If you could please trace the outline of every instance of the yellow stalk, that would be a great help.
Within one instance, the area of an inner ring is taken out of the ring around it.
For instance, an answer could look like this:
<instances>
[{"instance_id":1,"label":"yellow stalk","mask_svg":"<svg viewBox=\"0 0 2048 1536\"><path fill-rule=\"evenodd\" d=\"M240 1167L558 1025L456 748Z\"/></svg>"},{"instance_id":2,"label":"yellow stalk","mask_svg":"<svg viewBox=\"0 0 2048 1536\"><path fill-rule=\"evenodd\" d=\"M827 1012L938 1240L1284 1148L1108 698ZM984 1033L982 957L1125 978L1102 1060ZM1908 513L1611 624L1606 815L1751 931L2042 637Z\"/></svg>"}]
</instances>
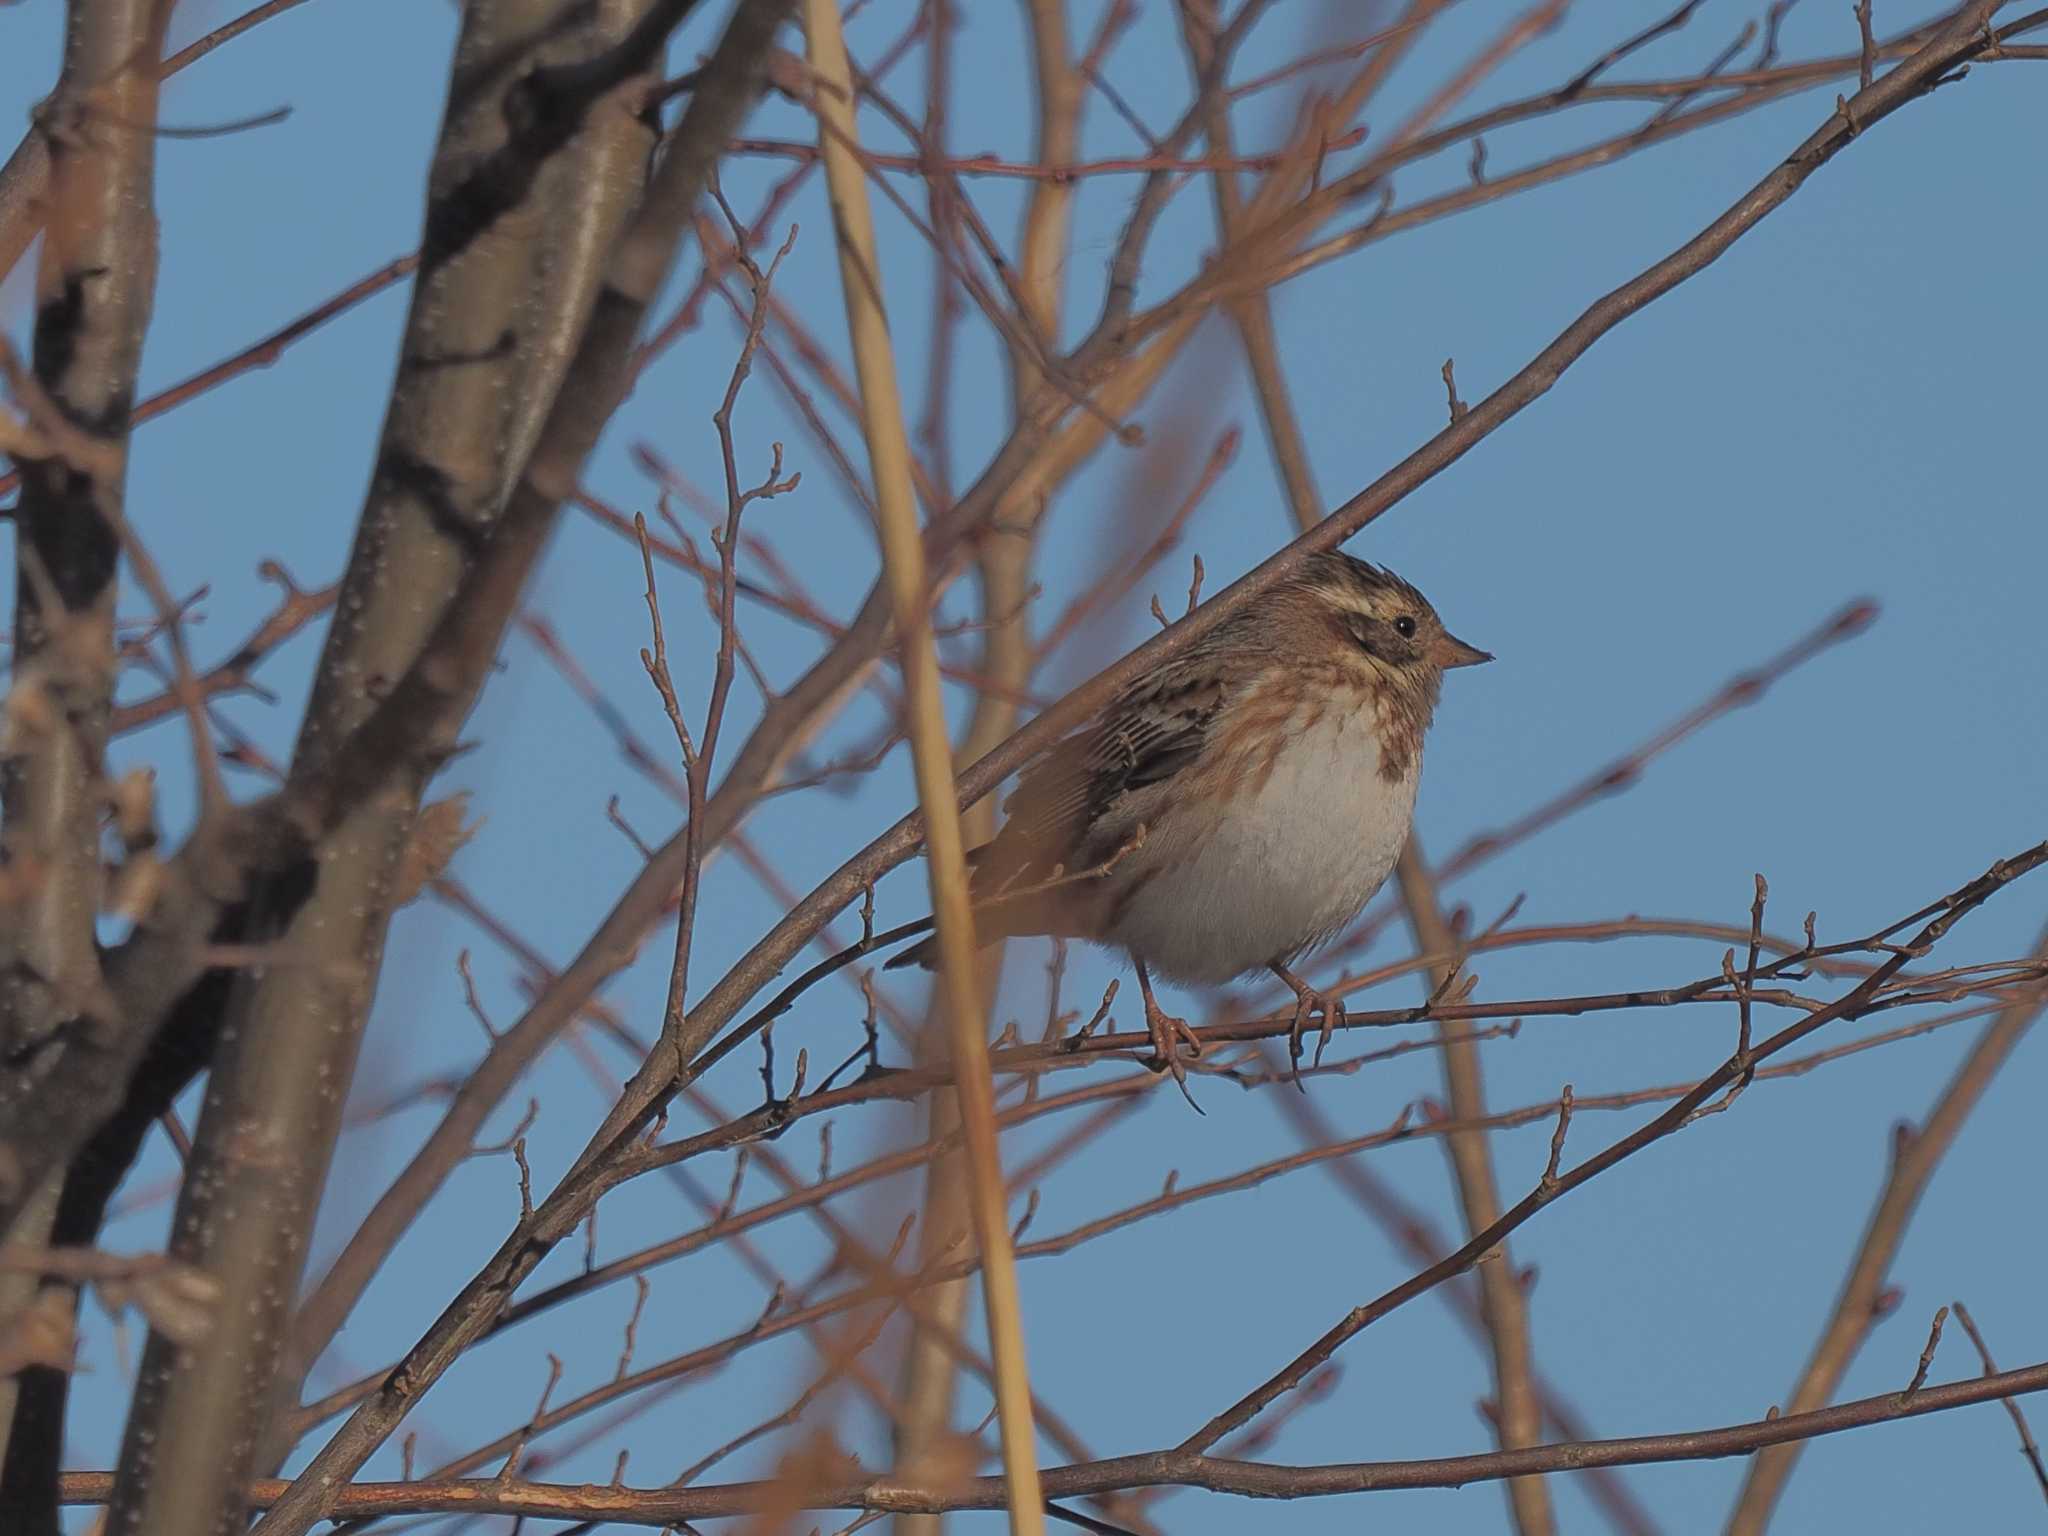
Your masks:
<instances>
[{"instance_id":1,"label":"yellow stalk","mask_svg":"<svg viewBox=\"0 0 2048 1536\"><path fill-rule=\"evenodd\" d=\"M959 815L927 598L927 574L912 490L911 463L886 318L864 173L857 156L851 80L836 0L805 0L805 25L826 171L888 583L902 655L913 762L926 828L929 879L940 955L940 983L951 1030L959 1103L969 1164L972 1214L983 1261L982 1276L996 1375L999 1419L1012 1531L1022 1536L1043 1536L1044 1525L1019 1297L996 1134L986 1037L974 972L975 943Z\"/></svg>"}]
</instances>

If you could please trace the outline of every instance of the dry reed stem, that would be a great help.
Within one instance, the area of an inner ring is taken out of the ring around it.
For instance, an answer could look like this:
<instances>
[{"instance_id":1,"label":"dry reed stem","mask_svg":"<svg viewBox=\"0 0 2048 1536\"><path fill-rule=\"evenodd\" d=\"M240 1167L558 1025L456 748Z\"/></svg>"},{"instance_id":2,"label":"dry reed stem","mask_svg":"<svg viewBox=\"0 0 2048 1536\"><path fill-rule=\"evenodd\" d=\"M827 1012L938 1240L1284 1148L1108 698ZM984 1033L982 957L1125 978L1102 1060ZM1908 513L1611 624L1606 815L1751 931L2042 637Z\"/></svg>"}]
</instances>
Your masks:
<instances>
[{"instance_id":1,"label":"dry reed stem","mask_svg":"<svg viewBox=\"0 0 2048 1536\"><path fill-rule=\"evenodd\" d=\"M993 1092L974 966L975 948L959 812L930 619L923 543L916 517L908 443L880 287L880 274L864 176L856 150L852 86L835 0L806 0L804 11L808 58L817 78L816 105L874 486L877 520L903 663L912 757L927 833L928 869L940 951L942 988L952 1032L959 1107L968 1154L972 1213L980 1247L1012 1530L1023 1536L1040 1536L1044 1528L1020 1305L994 1121Z\"/></svg>"}]
</instances>

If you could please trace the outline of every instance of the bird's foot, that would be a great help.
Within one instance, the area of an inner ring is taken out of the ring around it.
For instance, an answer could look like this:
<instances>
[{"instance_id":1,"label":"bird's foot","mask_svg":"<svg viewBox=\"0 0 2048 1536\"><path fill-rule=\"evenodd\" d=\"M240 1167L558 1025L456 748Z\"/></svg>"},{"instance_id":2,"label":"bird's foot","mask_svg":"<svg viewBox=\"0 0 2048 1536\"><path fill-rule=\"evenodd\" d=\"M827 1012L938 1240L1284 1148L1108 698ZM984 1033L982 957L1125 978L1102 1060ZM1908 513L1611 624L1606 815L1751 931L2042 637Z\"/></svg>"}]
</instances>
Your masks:
<instances>
[{"instance_id":1,"label":"bird's foot","mask_svg":"<svg viewBox=\"0 0 2048 1536\"><path fill-rule=\"evenodd\" d=\"M1160 1006L1153 994L1148 974L1140 967L1139 976L1146 1021L1154 1052L1153 1070L1170 1072L1188 1104L1199 1113L1204 1113L1191 1097L1179 1048L1185 1044L1191 1057L1198 1060L1205 1054L1203 1041L1185 1019L1168 1013Z\"/></svg>"},{"instance_id":2,"label":"bird's foot","mask_svg":"<svg viewBox=\"0 0 2048 1536\"><path fill-rule=\"evenodd\" d=\"M1318 1068L1335 1030L1346 1022L1348 1016L1342 999L1334 994L1322 992L1305 982L1286 967L1276 963L1270 966L1272 973L1296 994L1296 1004L1289 1034L1289 1054L1297 1088L1303 1090L1300 1065L1303 1052L1303 1037L1311 1016L1321 1014L1321 1024L1312 1065Z\"/></svg>"}]
</instances>

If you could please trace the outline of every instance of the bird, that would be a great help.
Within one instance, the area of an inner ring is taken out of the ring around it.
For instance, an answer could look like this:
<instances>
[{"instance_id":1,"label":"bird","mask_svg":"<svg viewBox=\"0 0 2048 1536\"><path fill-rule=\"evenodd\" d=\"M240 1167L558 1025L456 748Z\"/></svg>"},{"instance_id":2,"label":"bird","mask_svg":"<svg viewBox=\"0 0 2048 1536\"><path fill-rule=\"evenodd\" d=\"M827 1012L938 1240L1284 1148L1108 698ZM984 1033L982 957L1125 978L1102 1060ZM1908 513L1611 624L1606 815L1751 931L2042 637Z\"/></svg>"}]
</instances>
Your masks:
<instances>
[{"instance_id":1,"label":"bird","mask_svg":"<svg viewBox=\"0 0 2048 1536\"><path fill-rule=\"evenodd\" d=\"M1410 832L1424 744L1446 671L1494 659L1450 633L1423 594L1396 574L1340 551L1317 552L1183 650L1125 686L1095 716L1027 769L1003 807L1007 819L993 839L968 853L976 935L982 944L1038 934L1089 941L1127 954L1136 972L1155 1061L1187 1091L1181 1047L1199 1059L1202 1040L1157 1001L1153 978L1210 987L1266 970L1296 994L1291 1050L1298 1068L1304 1024L1320 1010L1324 1042L1343 1018L1341 1004L1305 983L1293 967L1355 918L1392 872ZM936 939L926 939L888 960L887 967L936 964Z\"/></svg>"}]
</instances>

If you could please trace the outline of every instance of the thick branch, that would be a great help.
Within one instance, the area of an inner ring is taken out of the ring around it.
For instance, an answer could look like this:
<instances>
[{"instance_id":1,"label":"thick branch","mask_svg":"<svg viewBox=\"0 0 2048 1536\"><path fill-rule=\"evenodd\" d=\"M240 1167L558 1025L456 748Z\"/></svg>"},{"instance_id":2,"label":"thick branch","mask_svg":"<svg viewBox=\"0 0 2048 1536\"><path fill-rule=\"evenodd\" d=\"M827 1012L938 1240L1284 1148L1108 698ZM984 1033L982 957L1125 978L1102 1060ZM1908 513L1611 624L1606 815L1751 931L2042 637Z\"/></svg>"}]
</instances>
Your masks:
<instances>
[{"instance_id":1,"label":"thick branch","mask_svg":"<svg viewBox=\"0 0 2048 1536\"><path fill-rule=\"evenodd\" d=\"M630 381L632 352L646 309L665 280L723 147L760 90L767 53L789 6L786 0L741 0L673 136L654 179L612 253L593 315L503 516L462 589L422 648L421 656L391 693L332 755L285 791L286 813L311 826L330 826L341 809L361 803L399 768L421 761L423 747L450 739L487 671L497 643L562 501L572 494L584 460ZM647 37L644 22L631 33L652 51L665 33ZM319 1499L320 1480L302 1479L301 1499ZM265 1524L296 1518L282 1507Z\"/></svg>"},{"instance_id":2,"label":"thick branch","mask_svg":"<svg viewBox=\"0 0 2048 1536\"><path fill-rule=\"evenodd\" d=\"M280 1371L286 1326L375 985L399 866L422 791L474 694L472 684L446 716L428 722L414 749L389 763L389 784L322 827L303 829L317 883L273 881L255 891L248 917L225 939L288 946L302 962L238 977L211 1020L220 1040L175 1219L173 1251L219 1279L228 1313L244 1321L196 1352L153 1333L129 1421L113 1524L172 1535L241 1529L240 1485L280 1456L272 1399L295 1399L303 1365ZM608 248L629 212L651 137L634 119L631 102L588 98L576 108L575 129L524 164L519 190L532 216L478 224L465 242L422 264L372 480L287 781L287 791L315 775L371 713L383 680L406 676L441 616L456 602L494 528L591 310ZM443 229L480 175L525 148L513 105L525 83L560 59L613 55L634 8L616 0L590 24L562 25L554 0L491 0L466 7L440 140L430 173L425 224Z\"/></svg>"},{"instance_id":3,"label":"thick branch","mask_svg":"<svg viewBox=\"0 0 2048 1536\"><path fill-rule=\"evenodd\" d=\"M14 677L0 766L0 917L0 1131L52 1094L55 1074L104 1071L103 1048L120 1023L104 984L94 933L102 898L100 827L115 670L114 613L117 562L125 523L127 451L138 364L154 298L158 250L153 186L158 58L168 6L157 0L73 0L62 77L30 133L47 171L44 238L37 274L32 378L16 379L14 392L45 448L22 465L23 488L17 507ZM47 1234L58 1201L54 1167L14 1152L0 1134L0 1243L39 1243ZM0 1327L29 1299L36 1279L17 1275L0 1282ZM9 1437L15 1407L13 1382L0 1387L0 1451ZM54 1512L27 1510L24 1519L55 1524Z\"/></svg>"}]
</instances>

